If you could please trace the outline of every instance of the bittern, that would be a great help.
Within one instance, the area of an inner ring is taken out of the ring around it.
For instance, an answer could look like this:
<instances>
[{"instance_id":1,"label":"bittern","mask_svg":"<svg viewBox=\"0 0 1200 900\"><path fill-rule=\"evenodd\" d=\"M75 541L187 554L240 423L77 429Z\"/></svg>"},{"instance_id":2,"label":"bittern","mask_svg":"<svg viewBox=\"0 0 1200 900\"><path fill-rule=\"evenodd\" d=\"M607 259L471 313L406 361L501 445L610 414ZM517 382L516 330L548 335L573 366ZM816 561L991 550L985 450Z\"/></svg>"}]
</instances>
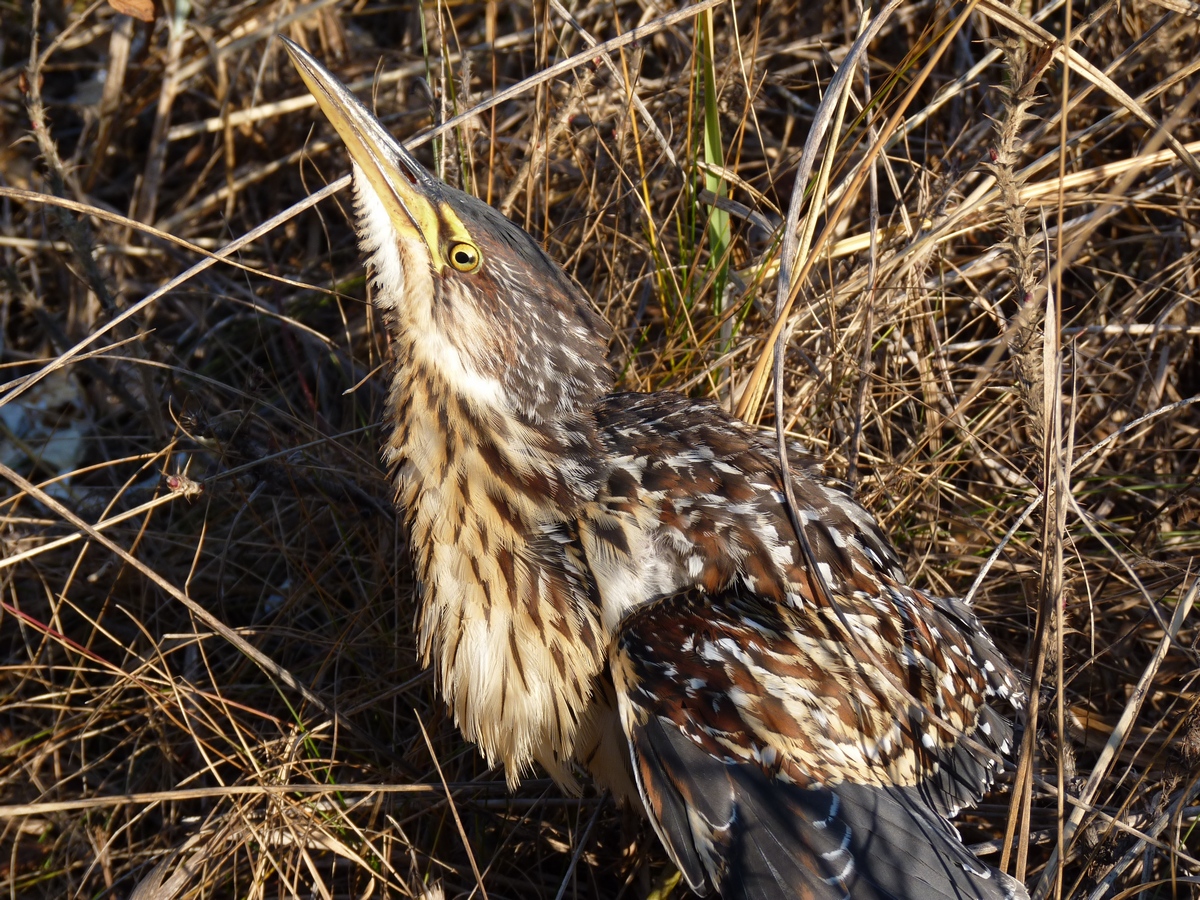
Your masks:
<instances>
[{"instance_id":1,"label":"bittern","mask_svg":"<svg viewBox=\"0 0 1200 900\"><path fill-rule=\"evenodd\" d=\"M992 703L1023 704L1021 681L964 601L934 596L908 584L892 544L846 487L799 458L790 473L796 506L790 518L777 454L765 438L712 403L672 393L616 393L603 322L583 292L525 231L482 202L435 179L346 88L302 48L284 40L294 64L351 155L359 240L373 270L374 299L389 324L395 355L386 446L420 584L419 650L463 734L515 784L536 763L569 790L577 768L641 807L692 891L730 898L1025 898L1017 881L981 863L964 847L947 818L982 798L1013 741L1013 727Z\"/></svg>"}]
</instances>

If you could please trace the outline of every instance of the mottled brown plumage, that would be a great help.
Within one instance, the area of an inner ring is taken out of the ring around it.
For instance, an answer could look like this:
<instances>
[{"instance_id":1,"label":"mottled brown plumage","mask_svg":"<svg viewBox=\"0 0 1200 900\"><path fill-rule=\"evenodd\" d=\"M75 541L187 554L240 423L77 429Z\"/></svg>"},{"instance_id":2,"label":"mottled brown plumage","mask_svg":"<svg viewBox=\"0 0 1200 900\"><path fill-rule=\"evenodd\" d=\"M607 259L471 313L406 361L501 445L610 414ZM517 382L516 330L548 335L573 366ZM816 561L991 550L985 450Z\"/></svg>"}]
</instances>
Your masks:
<instances>
[{"instance_id":1,"label":"mottled brown plumage","mask_svg":"<svg viewBox=\"0 0 1200 900\"><path fill-rule=\"evenodd\" d=\"M351 151L361 240L395 344L395 374L388 407L393 428L386 446L423 590L419 622L419 649L464 734L515 783L536 761L569 790L580 767L643 809L693 891L731 898L1024 898L1022 886L975 860L946 819L981 798L1012 741L1012 726L990 703L1022 704L1020 681L964 602L935 597L908 585L890 543L848 491L795 449L791 476L800 541L788 513L776 455L756 432L709 403L671 394L614 393L604 327L584 295L527 234L481 202L434 180L317 61L289 42L297 68Z\"/></svg>"}]
</instances>

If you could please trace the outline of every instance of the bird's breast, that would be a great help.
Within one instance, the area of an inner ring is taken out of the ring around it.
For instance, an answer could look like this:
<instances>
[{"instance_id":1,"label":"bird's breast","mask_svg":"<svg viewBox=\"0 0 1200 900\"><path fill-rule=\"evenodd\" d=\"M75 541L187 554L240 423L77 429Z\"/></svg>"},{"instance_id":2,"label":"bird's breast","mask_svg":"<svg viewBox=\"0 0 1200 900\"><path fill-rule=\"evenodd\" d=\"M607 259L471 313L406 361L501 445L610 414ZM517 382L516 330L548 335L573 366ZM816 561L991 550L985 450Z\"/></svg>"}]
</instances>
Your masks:
<instances>
[{"instance_id":1,"label":"bird's breast","mask_svg":"<svg viewBox=\"0 0 1200 900\"><path fill-rule=\"evenodd\" d=\"M539 468L537 447L515 445L522 428L476 410L464 416L454 400L424 392L410 398L398 419L387 453L397 470L398 498L404 510L423 594L419 622L419 647L424 663L434 666L440 689L465 736L478 744L490 763L503 763L512 783L536 760L559 780L570 781L564 762L571 757L579 721L590 700L604 650L599 619L572 522L562 515L555 499L569 493L558 472Z\"/></svg>"}]
</instances>

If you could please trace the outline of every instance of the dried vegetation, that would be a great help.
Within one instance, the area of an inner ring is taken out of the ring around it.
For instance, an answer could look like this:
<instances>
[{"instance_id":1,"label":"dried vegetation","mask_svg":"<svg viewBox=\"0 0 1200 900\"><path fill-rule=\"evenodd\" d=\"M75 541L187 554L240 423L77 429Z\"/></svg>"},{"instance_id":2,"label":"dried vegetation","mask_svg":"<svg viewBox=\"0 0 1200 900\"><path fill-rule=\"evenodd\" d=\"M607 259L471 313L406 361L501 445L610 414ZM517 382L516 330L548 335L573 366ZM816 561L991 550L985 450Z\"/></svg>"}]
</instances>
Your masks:
<instances>
[{"instance_id":1,"label":"dried vegetation","mask_svg":"<svg viewBox=\"0 0 1200 900\"><path fill-rule=\"evenodd\" d=\"M369 304L344 192L292 207L346 174L347 160L270 36L287 32L364 92L398 135L439 133L418 153L525 225L588 291L615 328L611 352L627 387L712 395L769 425L775 418L767 336L785 306L782 423L854 482L930 590L971 595L993 632L1038 686L1037 726L1002 791L962 822L965 837L1045 891L1056 882L1062 897L1191 896L1199 869L1200 724L1194 600L1200 539L1200 332L1197 162L1198 6L1177 0L1003 6L920 1L889 7L864 57L847 56L862 19L855 5L777 0L714 6L710 18L647 2L390 4L379 0L178 4L146 24L104 5L4 0L0 33L0 887L18 897L225 897L407 897L441 881L448 896L641 898L666 864L653 836L593 793L570 800L536 777L513 797L448 722L412 652L413 587L378 451L389 347ZM789 304L776 287L778 228L790 211L802 235ZM825 109L836 113L794 195L802 149ZM594 51L643 24L641 40ZM849 61L846 93L832 78Z\"/></svg>"}]
</instances>

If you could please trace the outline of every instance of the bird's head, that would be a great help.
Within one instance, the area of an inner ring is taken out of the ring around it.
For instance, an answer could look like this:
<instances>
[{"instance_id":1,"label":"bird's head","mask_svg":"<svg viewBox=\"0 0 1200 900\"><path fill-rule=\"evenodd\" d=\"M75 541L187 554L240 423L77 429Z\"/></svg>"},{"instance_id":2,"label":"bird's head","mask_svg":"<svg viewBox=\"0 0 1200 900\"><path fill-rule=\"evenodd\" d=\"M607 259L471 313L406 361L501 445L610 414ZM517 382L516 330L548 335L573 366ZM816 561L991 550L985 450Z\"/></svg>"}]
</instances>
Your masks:
<instances>
[{"instance_id":1,"label":"bird's head","mask_svg":"<svg viewBox=\"0 0 1200 900\"><path fill-rule=\"evenodd\" d=\"M400 364L423 365L468 399L539 422L571 416L612 389L612 372L606 358L606 327L581 290L525 231L483 202L434 178L344 85L299 45L282 38L295 66L316 101L343 140L352 160L361 247L369 254L375 271L375 301L388 315L399 342Z\"/></svg>"}]
</instances>

